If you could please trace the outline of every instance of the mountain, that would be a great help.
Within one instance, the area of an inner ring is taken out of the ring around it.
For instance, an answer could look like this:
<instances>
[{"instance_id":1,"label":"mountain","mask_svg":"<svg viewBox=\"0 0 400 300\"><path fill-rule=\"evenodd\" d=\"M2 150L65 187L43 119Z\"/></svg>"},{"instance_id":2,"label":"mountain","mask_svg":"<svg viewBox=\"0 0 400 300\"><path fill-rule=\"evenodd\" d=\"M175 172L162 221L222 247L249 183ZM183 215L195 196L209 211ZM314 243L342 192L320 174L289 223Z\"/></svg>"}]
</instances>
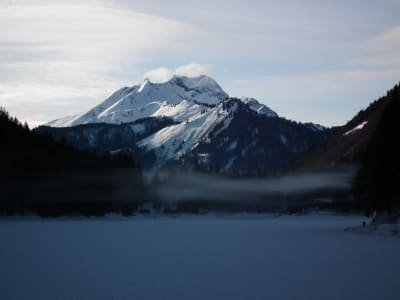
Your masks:
<instances>
[{"instance_id":1,"label":"mountain","mask_svg":"<svg viewBox=\"0 0 400 300\"><path fill-rule=\"evenodd\" d=\"M278 117L270 112L266 115L254 109L240 99L231 98L224 103L225 110L221 110L228 116L223 121L219 123L208 132L184 158L183 163L196 169L210 171L214 169L220 172L241 175L268 175L281 171L286 165L313 145L319 143L329 134L329 130L311 128L307 125L291 121Z\"/></svg>"},{"instance_id":2,"label":"mountain","mask_svg":"<svg viewBox=\"0 0 400 300\"><path fill-rule=\"evenodd\" d=\"M101 153L114 153L127 152L138 157L143 167L156 169L167 167L198 168L232 174L270 174L278 171L314 144L320 142L329 134L329 130L317 124L300 124L285 119L254 98L232 98L211 78L205 75L193 78L175 76L165 83L153 83L146 78L140 85L120 89L104 101L87 112L53 121L38 129L41 134L47 133L59 140L64 140L78 148L94 150Z\"/></svg>"},{"instance_id":3,"label":"mountain","mask_svg":"<svg viewBox=\"0 0 400 300\"><path fill-rule=\"evenodd\" d=\"M343 126L339 126L332 129L332 134L328 139L312 148L297 159L289 169L291 171L314 171L325 170L339 167L345 165L358 165L362 162L364 155L372 141L375 132L382 118L383 113L391 98L387 95L371 103L366 109L362 110Z\"/></svg>"},{"instance_id":4,"label":"mountain","mask_svg":"<svg viewBox=\"0 0 400 300\"><path fill-rule=\"evenodd\" d=\"M176 76L164 83L153 83L146 78L140 85L136 85L132 87L124 87L114 93L102 103L85 113L53 121L46 125L54 127L67 127L85 124L100 123L119 124L133 122L139 119L149 117L166 116L180 122L193 117L205 108L214 106L229 97L216 82L211 78L203 75L193 78Z\"/></svg>"}]
</instances>

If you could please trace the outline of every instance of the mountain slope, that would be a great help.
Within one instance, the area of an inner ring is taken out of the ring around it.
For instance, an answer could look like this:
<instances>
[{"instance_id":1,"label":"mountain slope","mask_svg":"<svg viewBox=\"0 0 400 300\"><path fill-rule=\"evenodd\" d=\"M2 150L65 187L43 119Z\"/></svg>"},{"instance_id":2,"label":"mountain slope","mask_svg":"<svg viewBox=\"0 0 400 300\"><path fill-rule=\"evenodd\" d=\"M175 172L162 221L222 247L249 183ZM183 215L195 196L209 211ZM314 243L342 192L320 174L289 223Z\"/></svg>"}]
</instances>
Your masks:
<instances>
[{"instance_id":1,"label":"mountain slope","mask_svg":"<svg viewBox=\"0 0 400 300\"><path fill-rule=\"evenodd\" d=\"M206 76L192 78L175 76L170 81L155 84L145 79L141 85L120 89L102 103L83 114L50 122L48 127L40 127L37 131L50 133L57 139L64 139L80 148L95 150L101 153L107 150L111 153L129 150L137 157L147 157L141 165L158 169L167 166L176 166L193 167L187 158L207 149L207 153L214 158L207 161L211 164L220 166L219 173L254 173L255 168L266 174L273 172L284 166L295 157L326 136L327 129L315 124L297 125L280 117L273 111L253 98L230 98L214 80ZM220 145L219 137L227 134L231 139L240 141L239 146L232 147L227 153ZM254 152L247 145L256 145L266 153L277 151L276 154L259 156L259 163L253 162ZM159 122L157 127L152 129L150 120L168 120L172 122ZM225 161L232 153L244 159L232 159L231 164ZM260 133L261 139L254 138L253 132ZM62 129L55 129L50 127L65 127ZM244 131L249 135L244 139ZM234 151L243 151L240 155ZM204 169L211 169L210 164ZM93 124L99 125L95 130ZM276 134L269 134L276 130Z\"/></svg>"},{"instance_id":2,"label":"mountain slope","mask_svg":"<svg viewBox=\"0 0 400 300\"><path fill-rule=\"evenodd\" d=\"M399 191L400 171L400 162L398 136L398 117L400 113L400 84L398 84L384 97L377 101L385 104L378 123L373 132L367 148L361 160L361 165L355 177L354 183L355 197L361 208L365 209L367 214L371 214L376 211L380 213L384 212L389 214L380 219L381 221L395 223L400 219L400 195Z\"/></svg>"},{"instance_id":3,"label":"mountain slope","mask_svg":"<svg viewBox=\"0 0 400 300\"><path fill-rule=\"evenodd\" d=\"M105 123L116 124L132 122L139 119L147 117L168 116L178 121L182 121L193 116L206 107L214 105L229 97L214 80L206 76L201 76L194 78L174 76L172 79L164 83L153 83L146 79L141 84L129 88L125 87L119 90L113 94L102 103L85 113L78 115L53 121L46 125L56 127L66 127L92 123Z\"/></svg>"},{"instance_id":4,"label":"mountain slope","mask_svg":"<svg viewBox=\"0 0 400 300\"><path fill-rule=\"evenodd\" d=\"M259 115L254 110L241 100L233 98L226 102L224 112L227 116L224 120L209 130L206 135L199 142L188 154L183 163L199 170L214 170L218 172L241 175L268 175L279 171L288 165L292 160L315 144L320 142L329 134L329 130L314 130L303 124L276 117L267 117L263 114Z\"/></svg>"},{"instance_id":5,"label":"mountain slope","mask_svg":"<svg viewBox=\"0 0 400 300\"><path fill-rule=\"evenodd\" d=\"M143 139L166 127L179 123L167 117L150 117L137 120L131 123L125 123L118 125L114 124L98 123L79 125L71 127L57 127L41 126L35 130L42 135L51 135L57 141L64 141L69 144L80 150L87 150L94 151L101 155L105 155L109 154L113 155L123 153L134 157L135 160L140 162L141 167L152 167L156 158L154 152L150 150L145 151L136 144Z\"/></svg>"},{"instance_id":6,"label":"mountain slope","mask_svg":"<svg viewBox=\"0 0 400 300\"><path fill-rule=\"evenodd\" d=\"M319 170L333 168L346 164L358 164L362 161L363 156L369 145L381 119L384 111L391 97L385 96L371 103L365 110L361 110L355 117L343 126L337 127L333 129L333 135L323 143L313 148L300 157L289 170L305 171L310 170Z\"/></svg>"}]
</instances>

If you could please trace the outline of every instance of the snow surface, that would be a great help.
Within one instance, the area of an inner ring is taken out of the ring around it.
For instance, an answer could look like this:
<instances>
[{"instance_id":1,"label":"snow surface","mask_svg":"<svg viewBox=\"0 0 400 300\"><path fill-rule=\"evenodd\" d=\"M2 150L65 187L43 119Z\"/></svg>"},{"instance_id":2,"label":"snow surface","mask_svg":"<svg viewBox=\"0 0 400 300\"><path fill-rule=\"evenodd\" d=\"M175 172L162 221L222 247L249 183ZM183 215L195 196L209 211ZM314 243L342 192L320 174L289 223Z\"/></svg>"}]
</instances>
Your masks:
<instances>
[{"instance_id":1,"label":"snow surface","mask_svg":"<svg viewBox=\"0 0 400 300\"><path fill-rule=\"evenodd\" d=\"M139 146L148 149L157 149L156 153L158 160L157 168L170 159L179 159L184 153L193 148L202 140L206 139L209 132L211 132L214 127L221 122L224 122L223 128L229 124L230 120L237 109L237 105L233 105L228 111L222 109L222 102L211 109L206 109L202 114L200 105L194 104L192 114L190 109L183 109L186 113L182 118L181 123L166 127L144 139L139 142ZM186 105L190 102L184 101L186 104L180 104L177 106Z\"/></svg>"},{"instance_id":2,"label":"snow surface","mask_svg":"<svg viewBox=\"0 0 400 300\"><path fill-rule=\"evenodd\" d=\"M140 85L136 85L130 88L126 87L119 90L113 94L102 103L87 112L75 116L63 118L46 124L55 127L68 127L82 124L97 123L107 123L116 124L132 122L142 118L153 116L169 116L177 120L187 117L185 110L190 108L195 102L206 105L215 105L229 97L222 89L212 78L203 75L194 78L174 76L171 80L163 83L153 83L146 78ZM180 105L183 100L187 100L184 105ZM180 106L175 109L175 105Z\"/></svg>"},{"instance_id":3,"label":"snow surface","mask_svg":"<svg viewBox=\"0 0 400 300\"><path fill-rule=\"evenodd\" d=\"M52 121L47 125L57 127L65 127L93 123L107 123L116 124L133 122L140 119L150 117L169 117L178 122L185 123L166 128L142 142L141 146L152 149L167 145L166 151L159 151L160 156L166 155L167 159L174 158L178 159L181 154L192 147L220 121L225 120L221 130L225 129L231 121L223 111L221 102L229 97L212 78L203 75L195 78L174 76L171 80L164 83L153 83L146 78L141 84L130 88L124 87L113 94L102 103L85 113ZM277 118L277 114L253 98L242 98L242 101L259 114ZM138 127L131 127L134 132L140 133L142 128ZM183 143L179 151L175 150ZM172 148L170 142L175 143Z\"/></svg>"},{"instance_id":4,"label":"snow surface","mask_svg":"<svg viewBox=\"0 0 400 300\"><path fill-rule=\"evenodd\" d=\"M358 233L373 234L392 236L396 235L400 237L400 225L398 224L376 224L376 225L371 222L369 223L367 223L367 221L365 226L360 225L346 229L350 231Z\"/></svg>"},{"instance_id":5,"label":"snow surface","mask_svg":"<svg viewBox=\"0 0 400 300\"><path fill-rule=\"evenodd\" d=\"M365 121L361 123L352 129L348 131L343 134L345 136L353 133L364 128L364 127L368 122L369 121Z\"/></svg>"},{"instance_id":6,"label":"snow surface","mask_svg":"<svg viewBox=\"0 0 400 300\"><path fill-rule=\"evenodd\" d=\"M175 219L164 217L153 218L135 217L127 219L116 218L112 219L2 220L0 228L1 243L0 254L0 294L2 299L154 299L221 299L301 299L309 300L318 299L376 299L395 300L400 299L399 279L400 275L400 241L399 237L355 233L343 230L361 223L362 218L357 216L312 215L275 217L271 215L207 216L197 217L179 217Z\"/></svg>"}]
</instances>

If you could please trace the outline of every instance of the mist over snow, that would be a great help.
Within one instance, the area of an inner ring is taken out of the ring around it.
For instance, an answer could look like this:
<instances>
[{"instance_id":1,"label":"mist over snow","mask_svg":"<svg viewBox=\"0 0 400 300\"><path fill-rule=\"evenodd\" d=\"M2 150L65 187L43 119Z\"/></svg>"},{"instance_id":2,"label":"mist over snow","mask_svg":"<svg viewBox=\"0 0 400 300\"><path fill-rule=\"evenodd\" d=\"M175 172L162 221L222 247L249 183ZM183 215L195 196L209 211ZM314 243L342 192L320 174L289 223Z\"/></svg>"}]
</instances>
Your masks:
<instances>
[{"instance_id":1,"label":"mist over snow","mask_svg":"<svg viewBox=\"0 0 400 300\"><path fill-rule=\"evenodd\" d=\"M275 195L284 195L291 196L300 195L304 193L311 193L319 190L328 189L349 190L351 185L351 180L356 169L352 167L348 167L332 172L326 172L310 173L294 175L288 175L280 177L267 179L266 178L240 179L230 178L201 173L181 173L175 174L163 184L158 187L154 187L154 193L159 196L164 201L178 202L186 200L199 199L214 201L242 201L246 199L250 201L259 197Z\"/></svg>"}]
</instances>

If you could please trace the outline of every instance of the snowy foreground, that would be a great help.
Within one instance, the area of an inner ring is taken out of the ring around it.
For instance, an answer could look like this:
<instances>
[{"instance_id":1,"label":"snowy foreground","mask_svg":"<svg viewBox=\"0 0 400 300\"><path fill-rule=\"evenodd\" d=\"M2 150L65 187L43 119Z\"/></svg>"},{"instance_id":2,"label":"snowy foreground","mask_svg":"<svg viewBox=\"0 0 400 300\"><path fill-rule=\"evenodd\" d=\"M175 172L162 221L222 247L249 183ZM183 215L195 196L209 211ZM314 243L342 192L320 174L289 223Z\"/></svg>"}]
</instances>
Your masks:
<instances>
[{"instance_id":1,"label":"snowy foreground","mask_svg":"<svg viewBox=\"0 0 400 300\"><path fill-rule=\"evenodd\" d=\"M268 215L249 216L210 216L167 218L151 218L72 220L11 220L0 220L0 299L308 299L400 299L400 237L396 236L351 232L343 229L361 224L362 217L321 215L275 217Z\"/></svg>"}]
</instances>

